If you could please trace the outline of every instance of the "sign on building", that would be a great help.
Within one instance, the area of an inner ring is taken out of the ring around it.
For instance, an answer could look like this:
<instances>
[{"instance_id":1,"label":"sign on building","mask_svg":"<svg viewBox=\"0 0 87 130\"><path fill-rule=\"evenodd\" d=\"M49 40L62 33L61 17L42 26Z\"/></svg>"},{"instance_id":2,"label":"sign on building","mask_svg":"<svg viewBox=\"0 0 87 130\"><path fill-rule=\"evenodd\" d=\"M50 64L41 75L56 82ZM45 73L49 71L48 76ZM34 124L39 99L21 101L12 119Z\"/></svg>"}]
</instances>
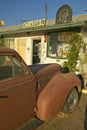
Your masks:
<instances>
[{"instance_id":1,"label":"sign on building","mask_svg":"<svg viewBox=\"0 0 87 130\"><path fill-rule=\"evenodd\" d=\"M31 27L35 27L44 26L45 24L45 19L39 19L41 20L36 20L25 22L24 21L23 25L24 28Z\"/></svg>"},{"instance_id":2,"label":"sign on building","mask_svg":"<svg viewBox=\"0 0 87 130\"><path fill-rule=\"evenodd\" d=\"M72 8L68 5L64 5L58 9L56 16L56 24L69 23L72 21Z\"/></svg>"}]
</instances>

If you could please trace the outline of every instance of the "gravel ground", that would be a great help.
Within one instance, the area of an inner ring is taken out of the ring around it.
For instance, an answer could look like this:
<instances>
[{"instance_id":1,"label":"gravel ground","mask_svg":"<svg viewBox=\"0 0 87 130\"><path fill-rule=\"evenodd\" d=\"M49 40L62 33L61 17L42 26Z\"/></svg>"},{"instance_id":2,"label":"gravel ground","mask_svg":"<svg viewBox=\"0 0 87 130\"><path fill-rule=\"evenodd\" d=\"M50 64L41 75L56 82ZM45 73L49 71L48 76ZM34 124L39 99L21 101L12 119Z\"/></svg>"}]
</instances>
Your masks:
<instances>
[{"instance_id":1,"label":"gravel ground","mask_svg":"<svg viewBox=\"0 0 87 130\"><path fill-rule=\"evenodd\" d=\"M61 113L56 117L52 120L46 123L45 123L41 126L36 129L37 130L87 130L87 94L82 94L80 100L79 104L76 111L73 113L69 115L68 115Z\"/></svg>"}]
</instances>

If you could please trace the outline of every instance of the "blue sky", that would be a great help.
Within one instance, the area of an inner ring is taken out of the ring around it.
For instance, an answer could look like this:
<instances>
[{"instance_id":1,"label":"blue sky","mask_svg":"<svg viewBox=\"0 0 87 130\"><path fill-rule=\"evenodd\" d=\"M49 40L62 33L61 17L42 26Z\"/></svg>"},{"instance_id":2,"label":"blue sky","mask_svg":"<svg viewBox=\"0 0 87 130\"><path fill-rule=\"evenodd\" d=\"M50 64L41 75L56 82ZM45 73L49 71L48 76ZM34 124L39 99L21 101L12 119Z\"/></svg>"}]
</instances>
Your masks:
<instances>
[{"instance_id":1,"label":"blue sky","mask_svg":"<svg viewBox=\"0 0 87 130\"><path fill-rule=\"evenodd\" d=\"M87 10L87 0L0 0L0 20L3 20L5 22L5 26L11 26L19 24L21 24L23 20L29 20L27 21L34 20L44 18L45 18L45 4L49 5L48 6L48 18L49 20L57 18L56 17L56 13L61 6L65 4L67 4L72 7L73 13L73 17L74 15L87 14L87 11L84 10Z\"/></svg>"}]
</instances>

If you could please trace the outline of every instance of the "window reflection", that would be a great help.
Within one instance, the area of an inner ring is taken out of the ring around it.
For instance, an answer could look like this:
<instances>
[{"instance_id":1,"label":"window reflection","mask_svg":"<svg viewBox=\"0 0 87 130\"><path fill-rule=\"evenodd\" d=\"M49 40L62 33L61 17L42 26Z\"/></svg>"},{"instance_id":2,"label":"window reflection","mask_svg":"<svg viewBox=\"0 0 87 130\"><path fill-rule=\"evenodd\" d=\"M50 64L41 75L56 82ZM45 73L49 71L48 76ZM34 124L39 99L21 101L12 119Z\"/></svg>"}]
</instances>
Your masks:
<instances>
[{"instance_id":1,"label":"window reflection","mask_svg":"<svg viewBox=\"0 0 87 130\"><path fill-rule=\"evenodd\" d=\"M0 80L3 80L11 78L18 76L24 75L27 74L26 70L26 66L25 65L20 58L16 56L12 56L6 55L7 56L3 55L0 55Z\"/></svg>"},{"instance_id":2,"label":"window reflection","mask_svg":"<svg viewBox=\"0 0 87 130\"><path fill-rule=\"evenodd\" d=\"M48 56L62 58L66 58L68 53L69 47L68 41L72 34L71 32L64 32L62 33L50 33L49 36L49 43L48 52Z\"/></svg>"}]
</instances>

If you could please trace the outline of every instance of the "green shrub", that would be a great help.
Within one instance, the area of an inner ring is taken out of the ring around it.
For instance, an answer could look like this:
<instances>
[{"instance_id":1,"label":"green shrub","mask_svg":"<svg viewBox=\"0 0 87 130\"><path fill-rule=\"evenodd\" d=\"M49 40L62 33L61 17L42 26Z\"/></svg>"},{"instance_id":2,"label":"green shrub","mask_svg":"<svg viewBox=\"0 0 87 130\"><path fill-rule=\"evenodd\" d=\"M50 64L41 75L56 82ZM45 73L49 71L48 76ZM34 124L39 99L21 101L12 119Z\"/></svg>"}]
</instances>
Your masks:
<instances>
[{"instance_id":1,"label":"green shrub","mask_svg":"<svg viewBox=\"0 0 87 130\"><path fill-rule=\"evenodd\" d=\"M63 64L64 67L68 67L69 71L75 71L75 68L77 64L77 62L79 55L80 48L81 48L83 43L82 36L77 33L73 33L71 37L68 41L69 47L69 49L67 57L67 62L64 62L64 66Z\"/></svg>"}]
</instances>

